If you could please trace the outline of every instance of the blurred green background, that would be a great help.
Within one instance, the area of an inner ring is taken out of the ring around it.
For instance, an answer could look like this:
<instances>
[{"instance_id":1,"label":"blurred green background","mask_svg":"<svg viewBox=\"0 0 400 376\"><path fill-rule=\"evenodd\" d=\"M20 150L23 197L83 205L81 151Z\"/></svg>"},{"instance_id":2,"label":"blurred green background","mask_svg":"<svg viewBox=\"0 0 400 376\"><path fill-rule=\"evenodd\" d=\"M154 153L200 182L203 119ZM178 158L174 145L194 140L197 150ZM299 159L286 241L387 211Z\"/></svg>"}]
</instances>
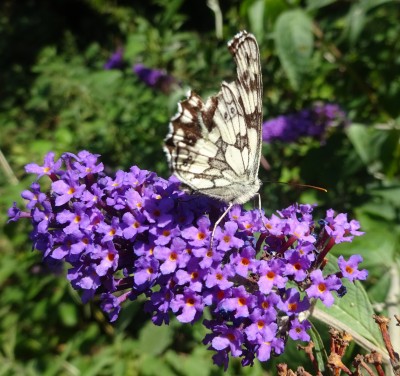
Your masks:
<instances>
[{"instance_id":1,"label":"blurred green background","mask_svg":"<svg viewBox=\"0 0 400 376\"><path fill-rule=\"evenodd\" d=\"M327 135L324 143L306 137L291 144L280 142L265 145L264 154L271 166L269 171L260 170L261 180L312 184L327 188L327 193L267 183L262 187L263 207L269 214L294 202L319 203L319 213L331 207L359 220L367 234L353 243L335 248L336 254L360 253L370 274L366 287L371 300L384 310L393 276L399 276L400 204L400 1L376 0L343 1L325 0L208 0L150 0L146 1L66 0L5 0L0 3L0 230L0 375L218 375L224 372L211 364L211 353L200 343L206 332L201 325L184 326L174 321L167 327L154 327L142 310L142 302L127 303L116 325L110 326L95 302L84 306L63 277L49 272L37 252L31 252L28 223L5 224L7 208L15 201L24 206L19 194L31 184L33 178L25 174L24 165L33 162L40 164L48 151L74 153L84 149L101 154L108 173L135 165L167 177L169 172L162 148L170 117L175 114L178 102L190 86L204 98L219 91L219 81L235 79L235 68L225 43L240 30L245 29L255 34L260 45L264 87L264 119L303 110L318 101L339 104L350 119L349 127L335 129ZM167 90L147 86L131 69L137 63L169 73L178 83ZM252 375L275 374L274 362L244 369L233 360L227 375ZM124 48L124 64L120 69L104 70L104 64L118 48ZM277 361L288 362L294 369L305 361L294 348Z\"/></svg>"}]
</instances>

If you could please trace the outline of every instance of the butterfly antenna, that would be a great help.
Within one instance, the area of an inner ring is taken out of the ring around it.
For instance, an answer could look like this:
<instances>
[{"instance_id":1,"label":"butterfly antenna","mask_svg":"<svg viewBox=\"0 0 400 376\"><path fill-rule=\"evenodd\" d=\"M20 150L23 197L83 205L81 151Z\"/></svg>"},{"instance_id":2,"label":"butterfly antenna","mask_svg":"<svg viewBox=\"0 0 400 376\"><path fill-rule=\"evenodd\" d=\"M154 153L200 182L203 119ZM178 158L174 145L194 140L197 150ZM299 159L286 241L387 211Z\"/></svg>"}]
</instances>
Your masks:
<instances>
[{"instance_id":1,"label":"butterfly antenna","mask_svg":"<svg viewBox=\"0 0 400 376\"><path fill-rule=\"evenodd\" d=\"M309 188L325 192L326 194L328 191L328 190L324 188L317 186L305 184L292 183L288 182L272 181L263 181L263 183L271 183L287 185L295 187L305 188Z\"/></svg>"}]
</instances>

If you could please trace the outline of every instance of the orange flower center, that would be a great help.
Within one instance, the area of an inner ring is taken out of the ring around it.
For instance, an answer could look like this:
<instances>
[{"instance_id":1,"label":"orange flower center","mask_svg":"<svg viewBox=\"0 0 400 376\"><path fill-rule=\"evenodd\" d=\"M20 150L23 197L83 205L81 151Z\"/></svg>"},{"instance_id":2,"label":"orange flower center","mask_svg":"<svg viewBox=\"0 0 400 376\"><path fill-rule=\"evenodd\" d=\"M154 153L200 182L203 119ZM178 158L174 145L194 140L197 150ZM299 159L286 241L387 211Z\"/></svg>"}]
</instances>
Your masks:
<instances>
[{"instance_id":1,"label":"orange flower center","mask_svg":"<svg viewBox=\"0 0 400 376\"><path fill-rule=\"evenodd\" d=\"M223 241L227 243L229 243L231 239L232 238L228 235L226 235L223 237Z\"/></svg>"},{"instance_id":2,"label":"orange flower center","mask_svg":"<svg viewBox=\"0 0 400 376\"><path fill-rule=\"evenodd\" d=\"M272 271L268 271L266 275L267 278L271 280L274 279L275 275L276 274Z\"/></svg>"},{"instance_id":3,"label":"orange flower center","mask_svg":"<svg viewBox=\"0 0 400 376\"><path fill-rule=\"evenodd\" d=\"M345 269L347 273L352 274L353 274L354 270L352 267L347 265Z\"/></svg>"},{"instance_id":4,"label":"orange flower center","mask_svg":"<svg viewBox=\"0 0 400 376\"><path fill-rule=\"evenodd\" d=\"M289 311L296 311L297 309L297 303L289 303L288 305Z\"/></svg>"}]
</instances>

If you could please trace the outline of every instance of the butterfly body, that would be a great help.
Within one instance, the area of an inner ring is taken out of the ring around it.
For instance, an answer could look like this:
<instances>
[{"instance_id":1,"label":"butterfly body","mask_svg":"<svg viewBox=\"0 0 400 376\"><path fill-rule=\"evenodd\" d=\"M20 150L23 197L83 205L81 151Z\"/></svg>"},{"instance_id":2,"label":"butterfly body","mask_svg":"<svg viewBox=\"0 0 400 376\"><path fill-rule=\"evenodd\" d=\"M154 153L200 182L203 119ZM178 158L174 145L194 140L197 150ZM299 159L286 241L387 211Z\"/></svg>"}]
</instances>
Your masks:
<instances>
[{"instance_id":1,"label":"butterfly body","mask_svg":"<svg viewBox=\"0 0 400 376\"><path fill-rule=\"evenodd\" d=\"M230 205L245 203L257 194L261 184L258 178L258 172L261 154L262 98L262 86L259 50L255 37L244 30L238 34L228 43L228 47L234 58L237 68L237 79L231 83L223 82L219 94L211 97L204 103L200 96L191 90L186 99L178 104L178 113L171 119L170 132L165 141L165 148L171 168L175 176L185 185L193 191L218 199Z\"/></svg>"}]
</instances>

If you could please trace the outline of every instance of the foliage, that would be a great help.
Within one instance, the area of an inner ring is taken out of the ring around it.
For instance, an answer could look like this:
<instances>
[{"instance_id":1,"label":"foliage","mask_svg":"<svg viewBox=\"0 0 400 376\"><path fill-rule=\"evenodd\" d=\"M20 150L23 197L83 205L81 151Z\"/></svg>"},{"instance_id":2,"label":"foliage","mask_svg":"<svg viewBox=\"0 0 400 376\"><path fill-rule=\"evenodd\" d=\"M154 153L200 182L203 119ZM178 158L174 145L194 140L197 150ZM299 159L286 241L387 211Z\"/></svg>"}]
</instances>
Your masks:
<instances>
[{"instance_id":1,"label":"foliage","mask_svg":"<svg viewBox=\"0 0 400 376\"><path fill-rule=\"evenodd\" d=\"M265 0L221 1L223 38L216 39L215 27L218 17L202 2L178 0L153 0L145 2L86 0L79 2L22 2L7 0L0 5L1 56L0 67L0 149L6 160L0 159L0 217L2 225L6 220L6 209L14 200L22 204L19 193L29 185L22 166L33 161L39 163L50 149L58 154L86 149L100 154L108 172L135 165L169 176L161 144L167 132L169 119L176 111L176 104L189 85L204 97L217 91L220 81L234 78L234 69L225 42L243 27L256 34L262 55L265 119L302 110L319 101L339 104L347 113L351 123L343 129L332 129L324 143L306 137L293 144L277 143L265 145L264 154L272 168L259 174L262 180L312 184L329 189L328 193L269 183L263 185L263 208L269 213L295 202L318 203L322 210L331 207L338 211L347 211L361 223L366 235L350 245L337 247L341 254L361 253L371 276L365 286L372 302L385 303L394 290L387 269L398 275L400 225L400 131L398 101L400 94L399 7L395 0L360 0L352 2L333 0L313 0L301 1ZM200 342L204 335L202 326L184 327L173 321L169 327L154 327L146 321L140 302L129 303L114 327L107 323L95 303L83 306L62 277L46 270L37 253L30 252L29 230L23 223L3 225L0 229L0 247L3 257L0 267L1 294L0 363L4 365L2 374L100 374L104 375L169 374L220 374ZM132 65L138 63L165 71L176 79L177 84L170 93L146 86L132 70ZM104 63L118 47L124 47L124 65L118 70L103 70ZM256 365L252 370L244 370L234 361L227 374L261 374L273 365ZM300 354L287 352L286 356L294 366L305 363Z\"/></svg>"}]
</instances>

